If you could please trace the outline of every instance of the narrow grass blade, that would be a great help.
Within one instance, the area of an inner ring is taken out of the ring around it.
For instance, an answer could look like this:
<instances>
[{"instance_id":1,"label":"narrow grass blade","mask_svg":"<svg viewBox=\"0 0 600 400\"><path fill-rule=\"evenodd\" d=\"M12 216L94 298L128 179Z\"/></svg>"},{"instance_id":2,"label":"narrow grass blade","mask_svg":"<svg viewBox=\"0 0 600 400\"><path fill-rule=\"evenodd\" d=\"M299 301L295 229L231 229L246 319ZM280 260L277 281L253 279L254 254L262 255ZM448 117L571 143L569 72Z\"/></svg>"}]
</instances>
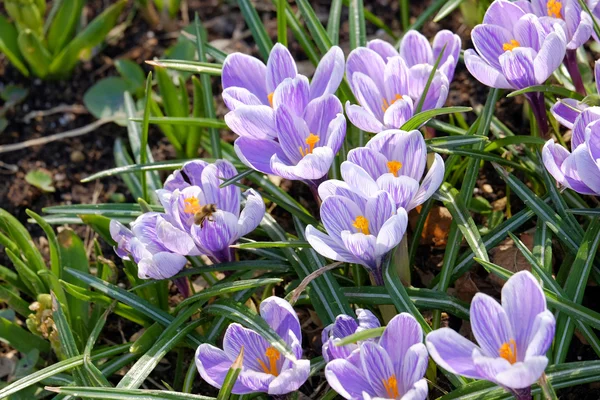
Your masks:
<instances>
[{"instance_id":1,"label":"narrow grass blade","mask_svg":"<svg viewBox=\"0 0 600 400\"><path fill-rule=\"evenodd\" d=\"M46 390L65 395L71 396L75 398L86 398L112 400L215 400L215 398L200 395L196 395L185 393L169 391L153 390L131 389L109 388L72 387L71 387L45 387Z\"/></svg>"},{"instance_id":2,"label":"narrow grass blade","mask_svg":"<svg viewBox=\"0 0 600 400\"><path fill-rule=\"evenodd\" d=\"M227 400L230 398L231 392L242 369L243 362L244 356L244 346L242 346L239 354L230 368L226 375L222 386L218 393L217 400Z\"/></svg>"},{"instance_id":3,"label":"narrow grass blade","mask_svg":"<svg viewBox=\"0 0 600 400\"><path fill-rule=\"evenodd\" d=\"M450 107L428 110L417 113L402 125L401 130L407 131L417 129L427 122L431 119L441 115L445 115L460 112L467 112L472 111L471 107L456 106L454 107Z\"/></svg>"},{"instance_id":4,"label":"narrow grass blade","mask_svg":"<svg viewBox=\"0 0 600 400\"><path fill-rule=\"evenodd\" d=\"M255 8L250 0L237 0L238 5L258 47L260 53L263 59L267 60L273 44Z\"/></svg>"}]
</instances>

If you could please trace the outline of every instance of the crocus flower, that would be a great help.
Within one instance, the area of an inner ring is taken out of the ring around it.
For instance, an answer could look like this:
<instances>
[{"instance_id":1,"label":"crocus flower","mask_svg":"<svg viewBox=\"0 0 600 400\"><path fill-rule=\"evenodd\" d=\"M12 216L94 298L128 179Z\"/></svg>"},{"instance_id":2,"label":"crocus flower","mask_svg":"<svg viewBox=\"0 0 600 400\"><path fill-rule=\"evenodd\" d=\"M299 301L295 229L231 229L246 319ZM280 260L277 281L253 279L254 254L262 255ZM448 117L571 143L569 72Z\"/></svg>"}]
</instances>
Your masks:
<instances>
[{"instance_id":1,"label":"crocus flower","mask_svg":"<svg viewBox=\"0 0 600 400\"><path fill-rule=\"evenodd\" d=\"M425 141L419 131L415 130L409 132L398 130L388 130L375 135L364 147L352 149L348 154L347 159L341 166L342 177L348 186L367 197L380 190L384 190L390 194L396 206L409 211L427 200L439 187L443 181L445 169L444 162L440 155L435 154L434 160L428 172L421 182L425 170L427 158L427 151ZM331 180L322 184L319 192L323 199L336 190L330 186L339 186L339 181Z\"/></svg>"},{"instance_id":2,"label":"crocus flower","mask_svg":"<svg viewBox=\"0 0 600 400\"><path fill-rule=\"evenodd\" d=\"M311 225L306 226L306 238L315 251L328 258L339 261L361 264L367 268L378 285L383 285L381 266L385 255L399 244L406 230L408 218L405 210L401 208L396 213L396 207L391 197L387 192L379 191L368 197L363 197L355 193L343 183L337 185L338 194L330 195L324 198L320 211L321 218L327 234L320 231ZM323 184L319 187L320 195Z\"/></svg>"},{"instance_id":3,"label":"crocus flower","mask_svg":"<svg viewBox=\"0 0 600 400\"><path fill-rule=\"evenodd\" d=\"M569 99L559 99L551 108L551 112L558 122L568 129L573 129L575 121L582 111L589 107L586 103L573 99L567 98ZM596 93L600 93L600 60L596 60L594 69Z\"/></svg>"},{"instance_id":4,"label":"crocus flower","mask_svg":"<svg viewBox=\"0 0 600 400\"><path fill-rule=\"evenodd\" d=\"M409 313L403 313L396 316L390 321L378 343L373 341L366 341L360 344L360 348L355 350L350 357L357 360L337 359L329 362L325 369L325 375L329 384L338 394L347 399L357 400L370 399L399 399L422 400L426 399L428 391L427 383L424 377L428 363L428 355L426 347L422 342L423 338L422 329L414 318Z\"/></svg>"},{"instance_id":5,"label":"crocus flower","mask_svg":"<svg viewBox=\"0 0 600 400\"><path fill-rule=\"evenodd\" d=\"M359 347L356 343L343 346L335 346L340 340L355 333L368 329L377 328L381 326L377 318L371 311L363 309L356 309L356 318L344 314L337 316L335 322L324 328L322 332L322 353L326 362L336 359L349 357L351 353Z\"/></svg>"},{"instance_id":6,"label":"crocus flower","mask_svg":"<svg viewBox=\"0 0 600 400\"><path fill-rule=\"evenodd\" d=\"M160 214L152 212L143 214L131 224L133 232L116 220L110 221L110 234L117 244L115 248L116 254L123 259L134 261L138 266L138 276L142 279L167 279L177 274L187 263L186 255L198 255L194 242L186 233L175 227Z\"/></svg>"},{"instance_id":7,"label":"crocus flower","mask_svg":"<svg viewBox=\"0 0 600 400\"><path fill-rule=\"evenodd\" d=\"M242 162L252 168L264 173L277 175L292 180L314 180L322 178L328 171L345 136L346 126L341 103L334 95L344 75L344 58L342 50L336 46L332 47L320 62L310 83L306 77L297 73L296 65L289 51L282 44L276 44L272 50L266 66L260 61L252 57L238 53L228 56L224 63L222 77L224 101L231 111L224 118L230 129L240 136L235 142L235 151Z\"/></svg>"},{"instance_id":8,"label":"crocus flower","mask_svg":"<svg viewBox=\"0 0 600 400\"><path fill-rule=\"evenodd\" d=\"M597 160L600 158L600 107L595 106L584 109L576 119L573 125L573 132L571 140L571 152L551 139L547 141L542 150L542 158L545 166L552 176L563 186L582 194L600 195L600 166Z\"/></svg>"},{"instance_id":9,"label":"crocus flower","mask_svg":"<svg viewBox=\"0 0 600 400\"><path fill-rule=\"evenodd\" d=\"M553 315L546 307L546 301L541 286L529 271L522 271L513 275L505 284L502 290L502 305L489 296L481 293L476 294L471 304L470 317L473 333L479 345L478 346L450 328L442 328L428 334L426 340L427 347L432 358L439 366L452 373L471 378L488 380L516 393L527 389L541 377L548 363L546 353L552 342L555 330L555 320Z\"/></svg>"},{"instance_id":10,"label":"crocus flower","mask_svg":"<svg viewBox=\"0 0 600 400\"><path fill-rule=\"evenodd\" d=\"M539 21L550 30L555 23L559 23L562 27L566 35L567 47L566 56L564 62L570 74L577 91L585 95L585 90L577 64L576 55L576 50L586 42L588 41L593 31L593 25L592 20L588 13L583 10L578 0L534 0L528 1L520 0L515 3L526 12L534 14L539 17Z\"/></svg>"},{"instance_id":11,"label":"crocus flower","mask_svg":"<svg viewBox=\"0 0 600 400\"><path fill-rule=\"evenodd\" d=\"M350 53L346 67L347 75L353 91L360 105L346 104L346 113L353 124L365 131L377 133L385 129L400 128L407 120L411 118L425 91L425 87L435 63L441 52L445 48L440 60L439 69L435 73L422 105L422 110L426 110L441 107L447 99L449 84L453 77L461 46L460 37L446 30L440 31L434 39L433 48L425 37L416 31L411 30L404 37L401 43L399 52L390 44L381 40L370 41L366 47L357 48Z\"/></svg>"},{"instance_id":12,"label":"crocus flower","mask_svg":"<svg viewBox=\"0 0 600 400\"><path fill-rule=\"evenodd\" d=\"M243 348L244 353L242 369L232 390L232 394L245 394L257 392L265 392L271 395L283 395L297 390L308 378L310 367L310 360L302 360L301 328L297 315L290 304L285 300L275 297L270 297L260 303L260 315L292 350L297 360L292 360L285 357L265 339L259 334L236 323L229 324L223 340L223 350L209 344L202 344L198 347L195 359L198 370L202 378L211 385L218 388L222 386L229 369Z\"/></svg>"},{"instance_id":13,"label":"crocus flower","mask_svg":"<svg viewBox=\"0 0 600 400\"><path fill-rule=\"evenodd\" d=\"M240 213L241 192L238 186L232 185L221 188L223 181L238 175L236 168L229 162L224 160L218 160L213 164L209 164L203 161L192 161L185 164L181 171L177 171L166 180L165 189L158 191L159 198L171 223L182 231L190 235L200 252L211 257L217 262L225 262L233 260L229 246L234 243L242 236L246 235L257 227L265 213L265 205L260 195L252 189L245 191L246 201L245 206Z\"/></svg>"}]
</instances>

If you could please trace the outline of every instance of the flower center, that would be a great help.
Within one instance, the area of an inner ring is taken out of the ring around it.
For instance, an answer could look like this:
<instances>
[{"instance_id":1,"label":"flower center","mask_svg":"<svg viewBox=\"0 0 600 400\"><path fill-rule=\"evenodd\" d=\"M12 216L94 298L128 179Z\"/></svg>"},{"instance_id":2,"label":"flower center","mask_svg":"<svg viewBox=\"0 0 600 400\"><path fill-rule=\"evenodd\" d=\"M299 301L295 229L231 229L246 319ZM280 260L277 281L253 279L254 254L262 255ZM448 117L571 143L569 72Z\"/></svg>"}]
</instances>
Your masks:
<instances>
[{"instance_id":1,"label":"flower center","mask_svg":"<svg viewBox=\"0 0 600 400\"><path fill-rule=\"evenodd\" d=\"M403 164L401 162L394 160L387 162L387 166L390 173L392 173L396 178L398 175L398 171L402 168Z\"/></svg>"},{"instance_id":2,"label":"flower center","mask_svg":"<svg viewBox=\"0 0 600 400\"><path fill-rule=\"evenodd\" d=\"M262 360L258 359L257 360L260 365L265 373L276 376L280 375L277 369L277 361L280 357L280 352L273 347L268 347L265 352L265 356L269 359L269 366L266 365Z\"/></svg>"},{"instance_id":3,"label":"flower center","mask_svg":"<svg viewBox=\"0 0 600 400\"><path fill-rule=\"evenodd\" d=\"M387 396L389 398L395 399L399 397L399 393L398 389L397 380L395 374L392 374L388 380L382 380L382 382L386 390Z\"/></svg>"},{"instance_id":4,"label":"flower center","mask_svg":"<svg viewBox=\"0 0 600 400\"><path fill-rule=\"evenodd\" d=\"M514 339L510 339L509 342L504 343L500 348L499 351L500 358L501 357L508 361L512 364L515 364L517 361L517 348L516 343Z\"/></svg>"},{"instance_id":5,"label":"flower center","mask_svg":"<svg viewBox=\"0 0 600 400\"><path fill-rule=\"evenodd\" d=\"M383 112L386 112L387 109L398 100L402 99L402 95L398 94L396 94L394 99L390 102L388 102L386 98L383 98L383 103L382 108Z\"/></svg>"},{"instance_id":6,"label":"flower center","mask_svg":"<svg viewBox=\"0 0 600 400\"><path fill-rule=\"evenodd\" d=\"M369 228L369 223L368 219L363 216L359 216L353 221L353 225L357 230L357 231L362 233L366 235L370 235Z\"/></svg>"},{"instance_id":7,"label":"flower center","mask_svg":"<svg viewBox=\"0 0 600 400\"><path fill-rule=\"evenodd\" d=\"M315 135L311 133L304 142L308 145L308 148L304 149L300 145L299 147L299 151L300 153L303 157L307 155L312 153L316 144L320 140L319 136Z\"/></svg>"},{"instance_id":8,"label":"flower center","mask_svg":"<svg viewBox=\"0 0 600 400\"><path fill-rule=\"evenodd\" d=\"M504 43L503 46L503 50L506 51L511 51L515 48L520 47L520 43L517 40L513 39L509 41L511 42Z\"/></svg>"},{"instance_id":9,"label":"flower center","mask_svg":"<svg viewBox=\"0 0 600 400\"><path fill-rule=\"evenodd\" d=\"M561 2L560 2L556 0L551 0L547 2L547 8L548 16L556 18L562 19L562 15L561 12L562 6Z\"/></svg>"},{"instance_id":10,"label":"flower center","mask_svg":"<svg viewBox=\"0 0 600 400\"><path fill-rule=\"evenodd\" d=\"M199 202L198 198L194 196L193 197L187 198L184 201L185 205L184 210L184 212L190 214L194 214L200 211L202 207Z\"/></svg>"},{"instance_id":11,"label":"flower center","mask_svg":"<svg viewBox=\"0 0 600 400\"><path fill-rule=\"evenodd\" d=\"M274 92L272 92L268 94L268 100L271 107L273 107L273 100Z\"/></svg>"}]
</instances>

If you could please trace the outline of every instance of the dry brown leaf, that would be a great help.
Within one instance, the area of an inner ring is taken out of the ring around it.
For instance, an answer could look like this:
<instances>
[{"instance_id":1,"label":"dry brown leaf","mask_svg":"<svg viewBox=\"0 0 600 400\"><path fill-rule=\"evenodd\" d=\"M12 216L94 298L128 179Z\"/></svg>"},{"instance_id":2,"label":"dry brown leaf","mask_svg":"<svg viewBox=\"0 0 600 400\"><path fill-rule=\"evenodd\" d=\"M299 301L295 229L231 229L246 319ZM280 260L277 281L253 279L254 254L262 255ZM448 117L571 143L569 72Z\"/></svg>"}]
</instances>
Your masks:
<instances>
[{"instance_id":1,"label":"dry brown leaf","mask_svg":"<svg viewBox=\"0 0 600 400\"><path fill-rule=\"evenodd\" d=\"M432 245L436 247L442 247L447 243L448 233L451 225L452 219L451 215L447 208L436 206L431 209L429 214L426 219L421 238L420 243L424 245ZM418 207L410 213L409 220L413 231L416 226L421 207Z\"/></svg>"},{"instance_id":2,"label":"dry brown leaf","mask_svg":"<svg viewBox=\"0 0 600 400\"><path fill-rule=\"evenodd\" d=\"M524 270L531 271L531 266L514 243L512 239L507 238L489 252L491 262L500 266L514 273ZM532 233L526 232L518 236L529 250L533 249L534 238ZM491 273L489 276L491 283L499 289L504 285L505 280L502 279Z\"/></svg>"}]
</instances>

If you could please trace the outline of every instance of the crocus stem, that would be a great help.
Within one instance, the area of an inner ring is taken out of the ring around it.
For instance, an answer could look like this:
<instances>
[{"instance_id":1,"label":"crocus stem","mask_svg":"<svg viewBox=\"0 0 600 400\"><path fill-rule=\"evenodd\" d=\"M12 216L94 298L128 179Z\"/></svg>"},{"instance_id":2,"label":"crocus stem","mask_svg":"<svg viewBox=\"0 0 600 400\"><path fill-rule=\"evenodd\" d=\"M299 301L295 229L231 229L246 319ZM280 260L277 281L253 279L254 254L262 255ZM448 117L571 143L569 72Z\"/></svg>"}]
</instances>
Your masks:
<instances>
[{"instance_id":1,"label":"crocus stem","mask_svg":"<svg viewBox=\"0 0 600 400\"><path fill-rule=\"evenodd\" d=\"M578 67L577 60L576 50L567 50L565 59L564 63L568 71L576 91L585 96L587 93Z\"/></svg>"},{"instance_id":2,"label":"crocus stem","mask_svg":"<svg viewBox=\"0 0 600 400\"><path fill-rule=\"evenodd\" d=\"M396 270L400 279L404 285L410 286L411 282L410 259L409 260L408 242L407 237L405 234L400 243L395 250L394 261Z\"/></svg>"},{"instance_id":3,"label":"crocus stem","mask_svg":"<svg viewBox=\"0 0 600 400\"><path fill-rule=\"evenodd\" d=\"M319 195L318 190L319 185L324 181L323 177L322 179L306 181L306 182L310 189L316 202L319 207L321 206L322 201Z\"/></svg>"},{"instance_id":4,"label":"crocus stem","mask_svg":"<svg viewBox=\"0 0 600 400\"><path fill-rule=\"evenodd\" d=\"M393 317L397 315L397 311L394 305L380 305L379 308L384 324L387 324ZM383 276L381 270L370 273L371 283L375 286L384 286Z\"/></svg>"},{"instance_id":5,"label":"crocus stem","mask_svg":"<svg viewBox=\"0 0 600 400\"><path fill-rule=\"evenodd\" d=\"M189 281L188 277L181 277L173 280L174 285L175 284L178 289L180 293L184 298L188 298L191 294Z\"/></svg>"},{"instance_id":6,"label":"crocus stem","mask_svg":"<svg viewBox=\"0 0 600 400\"><path fill-rule=\"evenodd\" d=\"M544 374L543 373L538 382L542 390L543 395L546 400L557 400L558 398L553 388L548 381L546 375Z\"/></svg>"},{"instance_id":7,"label":"crocus stem","mask_svg":"<svg viewBox=\"0 0 600 400\"><path fill-rule=\"evenodd\" d=\"M528 101L531 107L538 126L539 131L541 138L548 138L549 128L545 105L544 101L544 97L543 93L539 92L531 92L525 94Z\"/></svg>"},{"instance_id":8,"label":"crocus stem","mask_svg":"<svg viewBox=\"0 0 600 400\"><path fill-rule=\"evenodd\" d=\"M531 388L528 388L524 389L518 389L512 390L513 395L514 395L516 400L531 400L532 398L531 392Z\"/></svg>"}]
</instances>

